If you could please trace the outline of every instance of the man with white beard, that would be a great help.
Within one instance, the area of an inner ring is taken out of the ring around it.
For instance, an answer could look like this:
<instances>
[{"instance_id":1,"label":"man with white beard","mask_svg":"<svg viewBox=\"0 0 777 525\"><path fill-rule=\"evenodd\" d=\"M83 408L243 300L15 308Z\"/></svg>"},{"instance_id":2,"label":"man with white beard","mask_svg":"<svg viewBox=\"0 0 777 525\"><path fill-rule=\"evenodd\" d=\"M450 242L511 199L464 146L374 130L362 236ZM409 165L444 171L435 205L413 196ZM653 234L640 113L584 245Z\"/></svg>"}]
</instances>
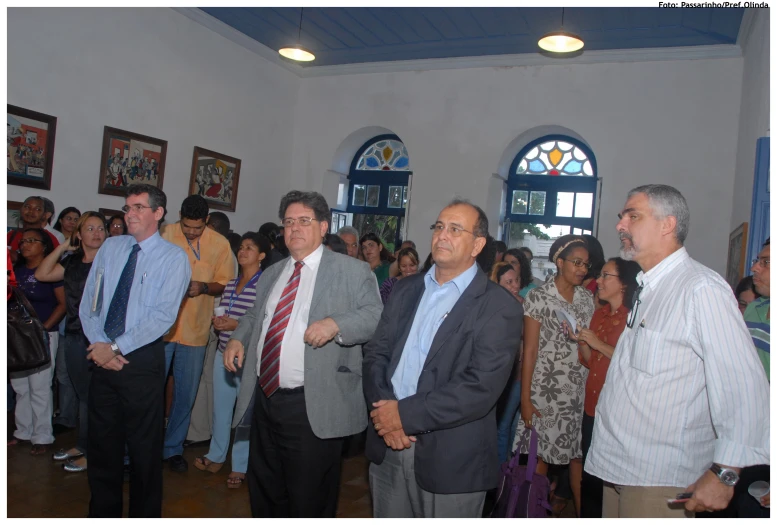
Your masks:
<instances>
[{"instance_id":1,"label":"man with white beard","mask_svg":"<svg viewBox=\"0 0 777 525\"><path fill-rule=\"evenodd\" d=\"M671 186L647 185L631 190L617 226L623 259L639 262L642 270L627 326L619 340L596 409L596 421L585 471L604 480L603 517L692 517L694 512L725 509L732 497L742 467L769 463L769 389L767 378L731 290L721 276L691 258L683 246L689 226L688 204L680 192ZM689 493L688 497L678 498L678 493Z\"/></svg>"}]
</instances>

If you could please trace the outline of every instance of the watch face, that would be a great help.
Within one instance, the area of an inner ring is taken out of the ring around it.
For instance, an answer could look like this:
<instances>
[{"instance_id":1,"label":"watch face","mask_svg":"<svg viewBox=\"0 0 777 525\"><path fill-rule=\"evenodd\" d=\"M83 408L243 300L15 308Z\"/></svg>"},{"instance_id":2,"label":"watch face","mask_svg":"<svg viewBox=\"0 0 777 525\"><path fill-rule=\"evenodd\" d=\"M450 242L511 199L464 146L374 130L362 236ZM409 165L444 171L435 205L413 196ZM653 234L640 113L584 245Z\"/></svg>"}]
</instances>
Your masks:
<instances>
[{"instance_id":1,"label":"watch face","mask_svg":"<svg viewBox=\"0 0 777 525\"><path fill-rule=\"evenodd\" d=\"M725 484L729 486L735 486L739 479L738 475L734 471L730 470L724 470L720 476L721 481Z\"/></svg>"}]
</instances>

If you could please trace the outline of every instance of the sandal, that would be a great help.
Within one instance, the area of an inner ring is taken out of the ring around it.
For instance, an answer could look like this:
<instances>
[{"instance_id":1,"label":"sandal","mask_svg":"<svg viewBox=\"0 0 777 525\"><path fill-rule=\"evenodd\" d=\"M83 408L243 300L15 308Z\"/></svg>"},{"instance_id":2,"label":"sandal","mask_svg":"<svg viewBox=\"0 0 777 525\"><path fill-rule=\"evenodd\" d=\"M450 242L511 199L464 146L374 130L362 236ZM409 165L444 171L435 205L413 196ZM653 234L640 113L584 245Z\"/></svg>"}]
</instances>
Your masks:
<instances>
[{"instance_id":1,"label":"sandal","mask_svg":"<svg viewBox=\"0 0 777 525\"><path fill-rule=\"evenodd\" d=\"M7 446L14 446L20 444L26 444L31 442L28 440L13 437L7 441Z\"/></svg>"},{"instance_id":2,"label":"sandal","mask_svg":"<svg viewBox=\"0 0 777 525\"><path fill-rule=\"evenodd\" d=\"M47 453L48 453L50 447L49 444L33 444L31 449L30 452L31 455L43 455Z\"/></svg>"},{"instance_id":3,"label":"sandal","mask_svg":"<svg viewBox=\"0 0 777 525\"><path fill-rule=\"evenodd\" d=\"M226 483L228 489L236 489L240 488L245 480L245 474L237 473L232 474L238 474L238 476L234 476L230 475L227 479Z\"/></svg>"},{"instance_id":4,"label":"sandal","mask_svg":"<svg viewBox=\"0 0 777 525\"><path fill-rule=\"evenodd\" d=\"M199 457L195 458L194 465L198 470L211 472L216 473L220 471L224 464L223 462L219 463L213 462L204 456Z\"/></svg>"}]
</instances>

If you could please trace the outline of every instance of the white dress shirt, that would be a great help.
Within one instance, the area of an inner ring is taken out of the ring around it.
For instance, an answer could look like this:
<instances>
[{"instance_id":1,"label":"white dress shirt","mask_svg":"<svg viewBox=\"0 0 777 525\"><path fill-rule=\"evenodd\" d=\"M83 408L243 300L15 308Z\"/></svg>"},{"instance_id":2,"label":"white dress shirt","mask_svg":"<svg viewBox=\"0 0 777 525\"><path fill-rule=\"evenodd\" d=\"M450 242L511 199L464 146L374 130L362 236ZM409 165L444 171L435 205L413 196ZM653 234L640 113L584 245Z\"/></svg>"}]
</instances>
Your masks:
<instances>
[{"instance_id":1,"label":"white dress shirt","mask_svg":"<svg viewBox=\"0 0 777 525\"><path fill-rule=\"evenodd\" d=\"M309 312L318 271L324 247L322 245L301 261L305 264L301 267L300 281L289 321L282 340L279 369L279 380L280 388L295 388L304 385L304 353L305 349L304 334L308 327ZM267 300L261 334L258 345L257 377L260 375L261 358L265 337L282 292L294 271L295 261L293 257L289 257L282 272L279 276Z\"/></svg>"},{"instance_id":2,"label":"white dress shirt","mask_svg":"<svg viewBox=\"0 0 777 525\"><path fill-rule=\"evenodd\" d=\"M59 231L55 229L49 224L47 224L43 229L49 232L55 236L60 244L63 244L65 241L65 236Z\"/></svg>"},{"instance_id":3,"label":"white dress shirt","mask_svg":"<svg viewBox=\"0 0 777 525\"><path fill-rule=\"evenodd\" d=\"M592 442L585 468L587 472L617 485L685 487L695 482L713 462L734 467L769 463L769 388L766 376L730 287L718 274L690 258L682 247L646 273L640 272L636 278L643 287L632 328L626 328L618 341L597 406Z\"/></svg>"}]
</instances>

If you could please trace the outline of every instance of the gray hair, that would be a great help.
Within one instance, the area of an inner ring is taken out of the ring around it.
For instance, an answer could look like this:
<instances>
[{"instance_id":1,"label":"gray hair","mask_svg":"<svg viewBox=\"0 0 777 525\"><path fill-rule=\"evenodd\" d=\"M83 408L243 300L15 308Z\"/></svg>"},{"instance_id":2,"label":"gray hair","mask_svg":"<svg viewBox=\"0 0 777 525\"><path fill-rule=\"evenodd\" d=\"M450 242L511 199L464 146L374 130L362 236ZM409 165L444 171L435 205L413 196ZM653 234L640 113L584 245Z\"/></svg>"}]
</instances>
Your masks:
<instances>
[{"instance_id":1,"label":"gray hair","mask_svg":"<svg viewBox=\"0 0 777 525\"><path fill-rule=\"evenodd\" d=\"M140 183L136 184L130 184L127 189L126 194L127 197L133 195L138 196L145 193L148 194L149 205L153 212L162 207L163 211L163 216L158 222L158 226L161 226L165 219L167 211L167 201L166 194L159 188L149 184Z\"/></svg>"},{"instance_id":2,"label":"gray hair","mask_svg":"<svg viewBox=\"0 0 777 525\"><path fill-rule=\"evenodd\" d=\"M488 220L486 214L479 206L475 205L468 200L459 198L456 198L445 207L447 208L458 205L464 205L469 206L476 210L478 217L472 233L477 237L488 237Z\"/></svg>"},{"instance_id":3,"label":"gray hair","mask_svg":"<svg viewBox=\"0 0 777 525\"><path fill-rule=\"evenodd\" d=\"M689 231L690 214L687 202L683 195L675 188L671 186L658 184L652 184L650 185L645 185L632 189L628 194L629 198L637 194L641 193L646 195L650 203L654 217L660 220L670 216L676 217L676 223L675 236L680 245L683 245Z\"/></svg>"},{"instance_id":4,"label":"gray hair","mask_svg":"<svg viewBox=\"0 0 777 525\"><path fill-rule=\"evenodd\" d=\"M52 201L45 197L40 197L40 198L44 205L44 212L51 214L47 221L50 225L52 220L55 214L55 207Z\"/></svg>"},{"instance_id":5,"label":"gray hair","mask_svg":"<svg viewBox=\"0 0 777 525\"><path fill-rule=\"evenodd\" d=\"M348 234L352 235L358 240L360 236L358 231L355 227L346 225L342 227L338 230L337 235L339 236L343 234Z\"/></svg>"}]
</instances>

